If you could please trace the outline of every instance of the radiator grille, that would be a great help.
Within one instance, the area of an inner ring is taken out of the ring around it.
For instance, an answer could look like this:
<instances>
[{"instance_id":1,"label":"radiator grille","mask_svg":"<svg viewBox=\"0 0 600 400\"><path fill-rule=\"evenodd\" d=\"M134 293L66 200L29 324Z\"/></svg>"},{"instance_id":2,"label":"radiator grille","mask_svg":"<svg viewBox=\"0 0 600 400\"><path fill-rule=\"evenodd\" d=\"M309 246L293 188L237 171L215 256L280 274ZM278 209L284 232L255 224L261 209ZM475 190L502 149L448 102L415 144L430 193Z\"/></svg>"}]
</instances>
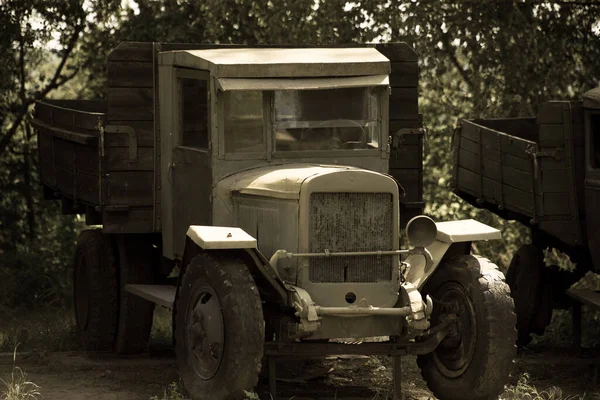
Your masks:
<instances>
[{"instance_id":1,"label":"radiator grille","mask_svg":"<svg viewBox=\"0 0 600 400\"><path fill-rule=\"evenodd\" d=\"M324 252L327 248L330 252L389 250L393 250L393 196L389 193L312 193L310 201L309 252ZM393 256L356 256L346 257L309 258L309 280L318 283L340 283L345 282L362 283L388 281L392 279Z\"/></svg>"}]
</instances>

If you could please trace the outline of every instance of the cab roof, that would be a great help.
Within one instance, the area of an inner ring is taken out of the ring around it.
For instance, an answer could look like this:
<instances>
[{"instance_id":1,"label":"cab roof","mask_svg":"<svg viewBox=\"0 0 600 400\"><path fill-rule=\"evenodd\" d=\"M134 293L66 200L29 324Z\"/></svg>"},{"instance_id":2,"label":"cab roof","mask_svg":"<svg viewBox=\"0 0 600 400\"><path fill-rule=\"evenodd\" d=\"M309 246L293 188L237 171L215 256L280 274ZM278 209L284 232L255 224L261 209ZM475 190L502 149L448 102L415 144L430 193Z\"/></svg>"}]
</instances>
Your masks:
<instances>
[{"instance_id":1,"label":"cab roof","mask_svg":"<svg viewBox=\"0 0 600 400\"><path fill-rule=\"evenodd\" d=\"M587 108L600 109L600 87L591 90L587 92L583 95L583 105Z\"/></svg>"},{"instance_id":2,"label":"cab roof","mask_svg":"<svg viewBox=\"0 0 600 400\"><path fill-rule=\"evenodd\" d=\"M171 65L210 71L211 75L218 78L280 78L303 77L336 77L379 75L387 75L390 71L389 60L373 47L354 47L350 48L245 48L169 51L160 53L158 62L162 65Z\"/></svg>"}]
</instances>

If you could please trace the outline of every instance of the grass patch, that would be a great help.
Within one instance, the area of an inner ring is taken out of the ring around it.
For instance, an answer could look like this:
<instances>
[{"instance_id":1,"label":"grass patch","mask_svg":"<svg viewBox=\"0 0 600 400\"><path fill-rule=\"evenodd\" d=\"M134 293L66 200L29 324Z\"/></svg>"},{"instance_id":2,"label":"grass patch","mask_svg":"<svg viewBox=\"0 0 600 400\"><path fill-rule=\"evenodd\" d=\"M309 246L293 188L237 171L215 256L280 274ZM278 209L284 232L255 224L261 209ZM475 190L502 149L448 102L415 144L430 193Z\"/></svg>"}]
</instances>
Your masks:
<instances>
[{"instance_id":1,"label":"grass patch","mask_svg":"<svg viewBox=\"0 0 600 400\"><path fill-rule=\"evenodd\" d=\"M0 400L32 400L41 399L42 397L39 386L27 379L27 374L20 368L16 364L16 355L17 353L16 346L13 355L13 367L11 372L6 379L0 378L0 382L4 388L0 392Z\"/></svg>"},{"instance_id":2,"label":"grass patch","mask_svg":"<svg viewBox=\"0 0 600 400\"><path fill-rule=\"evenodd\" d=\"M69 351L82 349L81 342L77 334L76 325L72 310L48 308L26 314L21 314L13 316L6 316L3 320L7 322L0 330L0 352L8 352L15 348L19 343L21 350L32 351Z\"/></svg>"},{"instance_id":3,"label":"grass patch","mask_svg":"<svg viewBox=\"0 0 600 400\"><path fill-rule=\"evenodd\" d=\"M176 382L172 382L165 390L162 397L154 396L149 400L184 400L185 398L183 394L183 390L181 387L180 383Z\"/></svg>"},{"instance_id":4,"label":"grass patch","mask_svg":"<svg viewBox=\"0 0 600 400\"><path fill-rule=\"evenodd\" d=\"M531 383L529 373L523 373L519 378L517 384L511 387L508 387L500 398L500 400L583 400L587 399L586 395L575 395L567 396L563 395L563 391L558 387L552 386L545 390L540 391Z\"/></svg>"},{"instance_id":5,"label":"grass patch","mask_svg":"<svg viewBox=\"0 0 600 400\"><path fill-rule=\"evenodd\" d=\"M170 348L172 345L172 315L170 311L163 307L157 306L154 311L153 322L150 340L150 344L151 348Z\"/></svg>"}]
</instances>

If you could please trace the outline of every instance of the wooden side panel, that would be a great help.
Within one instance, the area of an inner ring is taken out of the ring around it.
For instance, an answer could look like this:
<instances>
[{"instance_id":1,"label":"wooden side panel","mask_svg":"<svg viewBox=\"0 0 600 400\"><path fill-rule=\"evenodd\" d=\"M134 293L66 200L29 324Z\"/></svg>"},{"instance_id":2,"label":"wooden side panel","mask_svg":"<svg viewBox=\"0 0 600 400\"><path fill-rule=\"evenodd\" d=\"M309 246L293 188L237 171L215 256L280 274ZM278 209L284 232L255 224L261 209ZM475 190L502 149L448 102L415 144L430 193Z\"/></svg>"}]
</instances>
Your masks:
<instances>
[{"instance_id":1,"label":"wooden side panel","mask_svg":"<svg viewBox=\"0 0 600 400\"><path fill-rule=\"evenodd\" d=\"M152 185L148 185L148 182L152 182L153 178L153 171L121 171L119 172L112 172L105 177L103 179L109 206L112 205L117 206L142 207L148 205L148 199L152 199Z\"/></svg>"},{"instance_id":2,"label":"wooden side panel","mask_svg":"<svg viewBox=\"0 0 600 400\"><path fill-rule=\"evenodd\" d=\"M391 169L390 173L398 182L404 190L405 196L400 200L405 203L416 203L422 201L422 169ZM402 189L400 193L402 197Z\"/></svg>"},{"instance_id":3,"label":"wooden side panel","mask_svg":"<svg viewBox=\"0 0 600 400\"><path fill-rule=\"evenodd\" d=\"M135 133L135 142L131 141L127 132L106 133L104 138L105 150L105 163L108 173L103 179L104 184L103 197L107 207L103 214L105 232L132 232L141 233L154 231L154 186L155 128L154 119L155 101L154 97L155 71L153 60L153 43L122 42L108 57L108 124L132 128ZM129 156L132 150L136 155L135 160Z\"/></svg>"},{"instance_id":4,"label":"wooden side panel","mask_svg":"<svg viewBox=\"0 0 600 400\"><path fill-rule=\"evenodd\" d=\"M110 67L108 70L108 87L122 87L141 88L146 87L153 88L153 73L152 62L144 61L114 61L110 61Z\"/></svg>"},{"instance_id":5,"label":"wooden side panel","mask_svg":"<svg viewBox=\"0 0 600 400\"><path fill-rule=\"evenodd\" d=\"M577 121L577 105L566 105L563 101L548 104L537 118L537 129L529 131L519 128L517 120L506 123L499 120L464 121L458 136L455 140L455 173L454 188L457 193L471 196L482 201L481 206L499 214L503 210L515 212L522 217L535 219L537 228L569 244L578 244L581 232L578 211L583 203L576 200L575 191L584 184L578 180L583 178L583 149L579 144L583 137L581 121ZM497 129L512 130L511 135ZM522 123L531 124L531 118ZM582 176L573 173L579 171Z\"/></svg>"},{"instance_id":6,"label":"wooden side panel","mask_svg":"<svg viewBox=\"0 0 600 400\"><path fill-rule=\"evenodd\" d=\"M422 128L421 116L418 110L418 89L419 71L418 58L414 50L404 43L389 43L376 45L377 49L390 60L390 83L391 91L389 101L389 129L392 140L392 146L390 154L390 174L399 182L407 196L401 199L401 228L413 217L423 212L423 195L422 191L423 181L422 173L423 165L423 133L418 129Z\"/></svg>"},{"instance_id":7,"label":"wooden side panel","mask_svg":"<svg viewBox=\"0 0 600 400\"><path fill-rule=\"evenodd\" d=\"M104 210L103 215L103 231L106 233L149 233L153 232L153 209L150 207L137 207L124 211L112 211Z\"/></svg>"},{"instance_id":8,"label":"wooden side panel","mask_svg":"<svg viewBox=\"0 0 600 400\"><path fill-rule=\"evenodd\" d=\"M59 192L59 196L52 194L51 198L58 198L62 197L75 206L77 210L84 210L83 204L94 206L101 204L101 189L100 180L101 172L98 144L100 140L100 128L105 120L106 102L89 100L49 100L36 102L34 116L32 123L38 135L38 147L41 179L47 190L51 192Z\"/></svg>"},{"instance_id":9,"label":"wooden side panel","mask_svg":"<svg viewBox=\"0 0 600 400\"><path fill-rule=\"evenodd\" d=\"M153 121L153 100L154 95L152 89L144 87L140 88L122 87L109 87L108 98L108 115L110 124L116 124L116 121L124 121L128 120L139 121Z\"/></svg>"},{"instance_id":10,"label":"wooden side panel","mask_svg":"<svg viewBox=\"0 0 600 400\"><path fill-rule=\"evenodd\" d=\"M582 102L556 101L551 101L544 104L538 111L536 119L538 125L547 124L563 124L563 110L566 108L570 109L571 121L574 124L581 124L583 120L583 111Z\"/></svg>"},{"instance_id":11,"label":"wooden side panel","mask_svg":"<svg viewBox=\"0 0 600 400\"><path fill-rule=\"evenodd\" d=\"M97 175L93 175L80 172L76 172L56 166L56 185L58 190L68 197L83 202L94 204L99 204L99 179Z\"/></svg>"},{"instance_id":12,"label":"wooden side panel","mask_svg":"<svg viewBox=\"0 0 600 400\"><path fill-rule=\"evenodd\" d=\"M414 134L409 134L405 135L399 135L395 144L393 142L394 150L390 154L390 169L421 169L423 164L422 145L422 135Z\"/></svg>"},{"instance_id":13,"label":"wooden side panel","mask_svg":"<svg viewBox=\"0 0 600 400\"><path fill-rule=\"evenodd\" d=\"M132 127L135 131L137 139L137 143L138 147L154 147L154 121L139 121L123 120L117 122L121 125ZM104 136L104 142L105 148L120 147L129 147L129 138L127 133L110 133L106 132Z\"/></svg>"},{"instance_id":14,"label":"wooden side panel","mask_svg":"<svg viewBox=\"0 0 600 400\"><path fill-rule=\"evenodd\" d=\"M55 163L54 158L54 149L52 136L44 129L38 129L38 149L39 155L41 182L51 187L56 187Z\"/></svg>"},{"instance_id":15,"label":"wooden side panel","mask_svg":"<svg viewBox=\"0 0 600 400\"><path fill-rule=\"evenodd\" d=\"M108 154L107 161L108 169L113 172L116 171L153 171L154 165L153 161L154 151L153 147L139 147L137 150L137 157L136 161L131 161L129 157L129 147L113 147Z\"/></svg>"}]
</instances>

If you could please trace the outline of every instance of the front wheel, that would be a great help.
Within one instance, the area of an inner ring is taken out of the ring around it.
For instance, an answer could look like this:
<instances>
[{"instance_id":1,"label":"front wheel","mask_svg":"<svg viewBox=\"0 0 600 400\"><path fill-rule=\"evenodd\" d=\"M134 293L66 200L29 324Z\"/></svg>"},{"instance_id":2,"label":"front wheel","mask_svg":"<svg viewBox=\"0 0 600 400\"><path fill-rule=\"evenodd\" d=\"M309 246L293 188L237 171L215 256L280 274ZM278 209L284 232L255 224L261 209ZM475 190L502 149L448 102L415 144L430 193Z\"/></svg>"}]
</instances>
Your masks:
<instances>
[{"instance_id":1,"label":"front wheel","mask_svg":"<svg viewBox=\"0 0 600 400\"><path fill-rule=\"evenodd\" d=\"M181 280L178 298L175 307L175 347L178 367L184 386L193 400L204 399L219 400L244 398L244 391L251 391L257 383L263 354L264 338L264 322L261 301L257 287L246 265L238 259L205 253L201 253L190 261Z\"/></svg>"},{"instance_id":2,"label":"front wheel","mask_svg":"<svg viewBox=\"0 0 600 400\"><path fill-rule=\"evenodd\" d=\"M427 385L436 397L442 400L480 400L496 398L502 392L508 377L516 351L516 320L513 301L503 275L494 264L484 258L468 255L444 261L426 284L423 291L424 295L430 295L434 301L432 317L432 326L442 322L445 314L452 313L458 315L458 328L456 334L445 338L432 353L417 357L417 361Z\"/></svg>"}]
</instances>

